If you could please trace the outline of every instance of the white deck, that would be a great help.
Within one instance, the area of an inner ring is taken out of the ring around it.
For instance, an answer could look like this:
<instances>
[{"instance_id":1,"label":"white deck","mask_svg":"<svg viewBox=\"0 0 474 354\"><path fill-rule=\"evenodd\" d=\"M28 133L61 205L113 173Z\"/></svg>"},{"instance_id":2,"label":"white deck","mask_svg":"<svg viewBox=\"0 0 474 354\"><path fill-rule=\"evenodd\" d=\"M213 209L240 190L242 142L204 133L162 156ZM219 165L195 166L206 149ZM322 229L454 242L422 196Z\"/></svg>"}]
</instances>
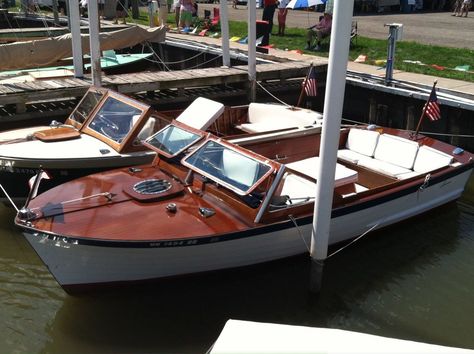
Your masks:
<instances>
[{"instance_id":1,"label":"white deck","mask_svg":"<svg viewBox=\"0 0 474 354\"><path fill-rule=\"evenodd\" d=\"M263 323L235 320L228 320L224 328L209 354L224 354L237 353L241 354L276 353L290 353L294 354L305 353L381 353L415 353L419 354L426 353L474 353L473 350L442 346L424 343L385 337L343 330L327 328L319 328Z\"/></svg>"}]
</instances>

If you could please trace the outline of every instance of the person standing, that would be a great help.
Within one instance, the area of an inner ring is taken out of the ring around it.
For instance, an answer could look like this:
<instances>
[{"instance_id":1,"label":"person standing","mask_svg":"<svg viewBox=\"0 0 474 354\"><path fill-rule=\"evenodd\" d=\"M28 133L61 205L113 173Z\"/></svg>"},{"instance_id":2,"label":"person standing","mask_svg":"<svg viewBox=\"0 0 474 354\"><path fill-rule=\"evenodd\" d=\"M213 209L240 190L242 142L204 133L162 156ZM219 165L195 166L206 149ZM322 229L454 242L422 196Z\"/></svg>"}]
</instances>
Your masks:
<instances>
[{"instance_id":1,"label":"person standing","mask_svg":"<svg viewBox=\"0 0 474 354\"><path fill-rule=\"evenodd\" d=\"M456 0L455 3L453 11L452 16L456 16L460 14L461 13L461 9L463 4L463 0Z\"/></svg>"},{"instance_id":2,"label":"person standing","mask_svg":"<svg viewBox=\"0 0 474 354\"><path fill-rule=\"evenodd\" d=\"M264 0L264 7L262 16L262 20L268 22L267 31L263 37L261 45L268 45L269 43L269 38L271 34L273 25L273 19L274 15L277 5L277 0Z\"/></svg>"},{"instance_id":3,"label":"person standing","mask_svg":"<svg viewBox=\"0 0 474 354\"><path fill-rule=\"evenodd\" d=\"M117 0L116 7L116 16L114 22L114 24L118 24L118 20L121 19L122 19L122 24L126 24L126 17L125 0Z\"/></svg>"},{"instance_id":4,"label":"person standing","mask_svg":"<svg viewBox=\"0 0 474 354\"><path fill-rule=\"evenodd\" d=\"M461 10L460 17L462 17L464 13L464 18L465 17L469 16L468 15L469 10L471 6L471 0L463 0L463 2Z\"/></svg>"},{"instance_id":5,"label":"person standing","mask_svg":"<svg viewBox=\"0 0 474 354\"><path fill-rule=\"evenodd\" d=\"M280 36L284 36L285 29L286 25L286 18L288 11L289 10L285 7L289 4L289 0L281 0L279 1L278 10L278 27L279 25L278 34Z\"/></svg>"},{"instance_id":6,"label":"person standing","mask_svg":"<svg viewBox=\"0 0 474 354\"><path fill-rule=\"evenodd\" d=\"M273 19L274 15L277 5L277 0L264 0L264 7L262 16L262 20L264 21L268 21L269 25L269 33L271 33L273 24Z\"/></svg>"},{"instance_id":7,"label":"person standing","mask_svg":"<svg viewBox=\"0 0 474 354\"><path fill-rule=\"evenodd\" d=\"M162 26L166 26L167 22L168 6L167 0L158 0L159 12L159 25Z\"/></svg>"},{"instance_id":8,"label":"person standing","mask_svg":"<svg viewBox=\"0 0 474 354\"><path fill-rule=\"evenodd\" d=\"M192 16L194 9L194 0L180 0L180 22L179 24L181 28L189 30L190 25L191 27L192 20Z\"/></svg>"},{"instance_id":9,"label":"person standing","mask_svg":"<svg viewBox=\"0 0 474 354\"><path fill-rule=\"evenodd\" d=\"M176 28L179 29L180 12L180 8L181 4L180 0L174 0L173 5L174 10L175 14L175 18Z\"/></svg>"}]
</instances>

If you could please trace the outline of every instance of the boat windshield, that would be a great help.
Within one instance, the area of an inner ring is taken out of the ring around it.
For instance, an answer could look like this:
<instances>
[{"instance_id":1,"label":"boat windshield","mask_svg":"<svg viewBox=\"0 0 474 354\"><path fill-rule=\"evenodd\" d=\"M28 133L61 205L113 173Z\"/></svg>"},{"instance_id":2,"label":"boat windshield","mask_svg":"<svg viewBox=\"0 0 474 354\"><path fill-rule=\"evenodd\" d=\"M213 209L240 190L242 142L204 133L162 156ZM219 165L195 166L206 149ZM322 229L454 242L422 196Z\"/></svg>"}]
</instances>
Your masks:
<instances>
[{"instance_id":1,"label":"boat windshield","mask_svg":"<svg viewBox=\"0 0 474 354\"><path fill-rule=\"evenodd\" d=\"M190 146L202 138L202 135L189 131L177 126L170 124L146 140L147 146L169 158L176 156Z\"/></svg>"},{"instance_id":2,"label":"boat windshield","mask_svg":"<svg viewBox=\"0 0 474 354\"><path fill-rule=\"evenodd\" d=\"M241 195L249 194L258 184L262 180L270 174L274 169L264 161L260 161L251 155L247 155L243 152L235 150L216 141L209 140L189 155L183 159L183 164L210 179L231 189Z\"/></svg>"},{"instance_id":3,"label":"boat windshield","mask_svg":"<svg viewBox=\"0 0 474 354\"><path fill-rule=\"evenodd\" d=\"M120 144L132 129L135 124L142 115L144 111L141 108L131 105L124 101L109 95L94 116L88 125L89 128L115 142Z\"/></svg>"},{"instance_id":4,"label":"boat windshield","mask_svg":"<svg viewBox=\"0 0 474 354\"><path fill-rule=\"evenodd\" d=\"M105 95L105 91L98 90L94 89L90 89L86 94L71 114L69 118L73 121L81 125L85 122L93 110Z\"/></svg>"}]
</instances>

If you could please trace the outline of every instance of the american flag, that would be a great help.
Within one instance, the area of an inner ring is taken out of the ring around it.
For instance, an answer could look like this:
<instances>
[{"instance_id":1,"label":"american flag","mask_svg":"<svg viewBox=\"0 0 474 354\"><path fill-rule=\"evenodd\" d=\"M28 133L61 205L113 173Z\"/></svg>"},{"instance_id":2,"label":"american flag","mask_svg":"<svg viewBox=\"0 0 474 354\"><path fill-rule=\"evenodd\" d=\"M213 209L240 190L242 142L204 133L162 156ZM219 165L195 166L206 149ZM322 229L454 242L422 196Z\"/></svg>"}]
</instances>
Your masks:
<instances>
[{"instance_id":1,"label":"american flag","mask_svg":"<svg viewBox=\"0 0 474 354\"><path fill-rule=\"evenodd\" d=\"M313 66L311 66L310 71L306 79L304 79L302 84L306 95L309 97L313 97L317 96L317 86L316 73Z\"/></svg>"},{"instance_id":2,"label":"american flag","mask_svg":"<svg viewBox=\"0 0 474 354\"><path fill-rule=\"evenodd\" d=\"M434 85L431 92L431 93L427 102L424 107L424 110L425 114L431 121L435 121L440 119L441 117L440 112L440 108L437 99L436 91Z\"/></svg>"}]
</instances>

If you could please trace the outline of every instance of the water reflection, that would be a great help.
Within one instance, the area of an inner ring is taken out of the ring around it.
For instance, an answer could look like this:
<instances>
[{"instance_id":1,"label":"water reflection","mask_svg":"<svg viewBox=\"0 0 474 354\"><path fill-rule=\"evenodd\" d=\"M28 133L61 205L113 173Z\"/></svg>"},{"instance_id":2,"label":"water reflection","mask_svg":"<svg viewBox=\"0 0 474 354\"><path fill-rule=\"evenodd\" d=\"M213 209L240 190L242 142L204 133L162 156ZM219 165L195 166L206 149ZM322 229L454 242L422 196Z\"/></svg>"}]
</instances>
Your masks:
<instances>
[{"instance_id":1,"label":"water reflection","mask_svg":"<svg viewBox=\"0 0 474 354\"><path fill-rule=\"evenodd\" d=\"M0 311L2 318L0 325L0 352L87 353L204 353L219 334L227 319L231 318L256 321L339 328L440 344L474 348L474 304L472 300L474 272L474 205L467 197L425 215L368 236L329 260L326 265L323 291L319 297L311 296L308 291L309 263L307 255L256 267L157 283L145 286L115 289L74 297L65 295L12 224L13 212L0 209L2 246L0 250Z\"/></svg>"},{"instance_id":2,"label":"water reflection","mask_svg":"<svg viewBox=\"0 0 474 354\"><path fill-rule=\"evenodd\" d=\"M450 345L474 347L472 336L474 306L471 300L472 285L467 283L466 272L474 270L474 263L468 255L474 249L472 229L466 234L460 234L459 219L465 212L464 208L453 203L430 214L372 235L329 261L326 269L324 291L318 299L308 294L309 257L299 257L267 265L240 270L165 282L153 285L111 291L79 297L67 297L48 330L53 340L44 348L44 352L62 352L70 348L72 340L77 351L123 352L188 353L205 352L216 338L228 318L348 329L376 334Z\"/></svg>"}]
</instances>

